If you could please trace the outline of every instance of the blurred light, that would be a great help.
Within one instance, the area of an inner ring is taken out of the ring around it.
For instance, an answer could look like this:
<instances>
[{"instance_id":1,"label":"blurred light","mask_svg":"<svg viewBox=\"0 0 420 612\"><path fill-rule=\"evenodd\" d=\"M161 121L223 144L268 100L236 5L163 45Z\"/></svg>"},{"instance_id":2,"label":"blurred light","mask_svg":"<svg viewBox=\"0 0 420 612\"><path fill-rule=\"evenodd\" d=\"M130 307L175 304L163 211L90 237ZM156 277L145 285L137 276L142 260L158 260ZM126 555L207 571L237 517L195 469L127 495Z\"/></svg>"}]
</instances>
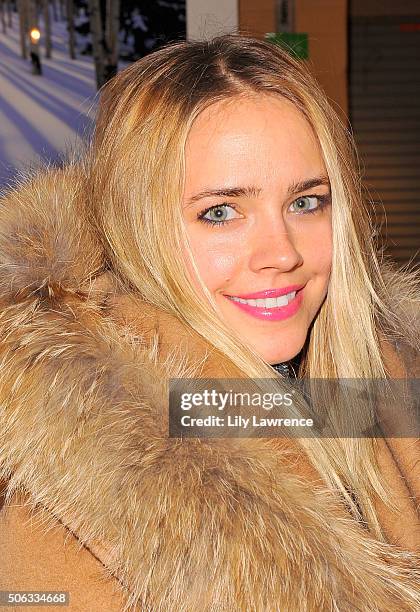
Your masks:
<instances>
[{"instance_id":1,"label":"blurred light","mask_svg":"<svg viewBox=\"0 0 420 612\"><path fill-rule=\"evenodd\" d=\"M37 28L33 28L30 32L30 36L32 40L32 41L37 42L40 38L40 32Z\"/></svg>"}]
</instances>

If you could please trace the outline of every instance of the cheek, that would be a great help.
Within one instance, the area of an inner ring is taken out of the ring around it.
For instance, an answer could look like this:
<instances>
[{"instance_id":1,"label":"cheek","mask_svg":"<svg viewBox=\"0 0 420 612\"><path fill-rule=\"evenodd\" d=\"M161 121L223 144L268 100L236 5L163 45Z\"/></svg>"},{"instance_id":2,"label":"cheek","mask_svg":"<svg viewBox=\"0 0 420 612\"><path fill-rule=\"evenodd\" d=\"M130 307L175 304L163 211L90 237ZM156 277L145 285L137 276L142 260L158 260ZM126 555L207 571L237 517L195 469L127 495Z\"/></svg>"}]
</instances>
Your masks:
<instances>
[{"instance_id":1,"label":"cheek","mask_svg":"<svg viewBox=\"0 0 420 612\"><path fill-rule=\"evenodd\" d=\"M199 231L195 234L191 232L188 233L192 254L199 273L206 287L211 291L223 290L226 284L232 280L240 268L240 250L234 248L232 242L221 236L209 237L207 232L205 237ZM187 268L196 286L198 285L193 268L187 254L185 253Z\"/></svg>"},{"instance_id":2,"label":"cheek","mask_svg":"<svg viewBox=\"0 0 420 612\"><path fill-rule=\"evenodd\" d=\"M330 222L326 220L326 222L311 231L305 231L299 238L297 247L303 257L304 265L307 271L311 271L313 275L319 277L320 283L323 279L327 284L330 273L332 261L332 234Z\"/></svg>"},{"instance_id":3,"label":"cheek","mask_svg":"<svg viewBox=\"0 0 420 612\"><path fill-rule=\"evenodd\" d=\"M318 247L320 262L320 267L325 273L329 275L331 271L333 251L332 234L331 226L329 226L327 231L326 231L322 242Z\"/></svg>"}]
</instances>

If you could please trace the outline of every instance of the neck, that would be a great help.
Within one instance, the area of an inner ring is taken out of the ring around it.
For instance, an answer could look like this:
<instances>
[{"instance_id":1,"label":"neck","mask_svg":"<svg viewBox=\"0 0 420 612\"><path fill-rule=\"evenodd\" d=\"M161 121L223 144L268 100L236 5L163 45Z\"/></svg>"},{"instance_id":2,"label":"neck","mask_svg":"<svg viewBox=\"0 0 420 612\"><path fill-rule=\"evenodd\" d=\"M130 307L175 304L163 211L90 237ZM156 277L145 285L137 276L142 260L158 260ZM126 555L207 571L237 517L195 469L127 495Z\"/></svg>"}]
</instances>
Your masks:
<instances>
[{"instance_id":1,"label":"neck","mask_svg":"<svg viewBox=\"0 0 420 612\"><path fill-rule=\"evenodd\" d=\"M301 362L302 350L297 355L289 360L282 362L271 364L273 368L279 373L283 375L297 378L297 375L299 370L300 360Z\"/></svg>"}]
</instances>

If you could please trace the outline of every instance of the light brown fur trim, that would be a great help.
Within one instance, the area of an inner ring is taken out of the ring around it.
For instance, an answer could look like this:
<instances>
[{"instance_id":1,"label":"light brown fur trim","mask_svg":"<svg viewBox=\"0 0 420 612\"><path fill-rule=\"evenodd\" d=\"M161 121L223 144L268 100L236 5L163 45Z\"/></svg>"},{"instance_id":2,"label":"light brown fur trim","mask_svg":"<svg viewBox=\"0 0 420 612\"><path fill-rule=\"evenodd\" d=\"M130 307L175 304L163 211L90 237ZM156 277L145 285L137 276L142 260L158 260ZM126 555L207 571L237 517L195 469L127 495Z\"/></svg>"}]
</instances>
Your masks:
<instances>
[{"instance_id":1,"label":"light brown fur trim","mask_svg":"<svg viewBox=\"0 0 420 612\"><path fill-rule=\"evenodd\" d=\"M291 471L288 450L279 448L276 453L264 439L168 439L166 427L167 378L224 371L218 354L188 353L184 359L178 348L162 352L166 335L177 325L182 342L197 344L180 322L157 313L160 323L149 335L116 321L102 292L83 289L97 276L102 256L97 243L74 213L72 196L80 187L81 178L59 172L25 188L3 204L0 221L0 478L10 479L8 493L23 489L29 493L30 505L40 504L56 516L63 517L85 547L103 541L111 554L106 567L130 587L128 605L153 612L176 610L180 612L242 610L295 612L329 610L370 612L420 609L418 556L379 542L345 513L338 499L320 483L308 480Z\"/></svg>"}]
</instances>

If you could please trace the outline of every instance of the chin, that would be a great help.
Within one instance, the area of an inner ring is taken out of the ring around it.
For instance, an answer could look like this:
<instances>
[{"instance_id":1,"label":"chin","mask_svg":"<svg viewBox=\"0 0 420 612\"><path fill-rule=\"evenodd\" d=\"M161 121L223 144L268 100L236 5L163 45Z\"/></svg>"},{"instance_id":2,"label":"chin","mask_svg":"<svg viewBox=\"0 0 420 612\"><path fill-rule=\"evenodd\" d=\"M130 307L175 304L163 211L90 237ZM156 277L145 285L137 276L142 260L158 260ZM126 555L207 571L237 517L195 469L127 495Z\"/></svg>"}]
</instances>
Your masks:
<instances>
[{"instance_id":1,"label":"chin","mask_svg":"<svg viewBox=\"0 0 420 612\"><path fill-rule=\"evenodd\" d=\"M288 361L293 358L297 356L300 351L302 347L298 348L299 349L289 351L286 353L277 354L276 356L272 355L271 354L268 358L264 357L265 361L271 365Z\"/></svg>"},{"instance_id":2,"label":"chin","mask_svg":"<svg viewBox=\"0 0 420 612\"><path fill-rule=\"evenodd\" d=\"M290 339L282 337L279 337L277 342L270 341L270 345L259 343L253 343L254 350L268 363L272 365L275 364L287 361L297 356L302 349L305 343L306 335L302 334L299 338L295 335Z\"/></svg>"}]
</instances>

